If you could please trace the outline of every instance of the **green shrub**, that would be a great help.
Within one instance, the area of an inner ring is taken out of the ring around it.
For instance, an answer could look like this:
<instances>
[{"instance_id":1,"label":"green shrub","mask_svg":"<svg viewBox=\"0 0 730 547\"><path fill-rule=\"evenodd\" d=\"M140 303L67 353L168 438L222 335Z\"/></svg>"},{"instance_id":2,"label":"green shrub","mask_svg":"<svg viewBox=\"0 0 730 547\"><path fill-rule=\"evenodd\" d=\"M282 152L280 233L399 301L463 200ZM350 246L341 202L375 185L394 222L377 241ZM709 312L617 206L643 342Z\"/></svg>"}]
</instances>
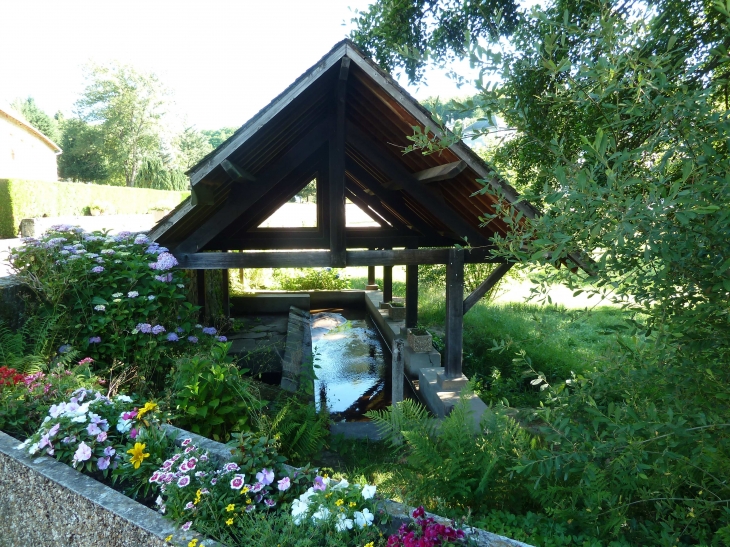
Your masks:
<instances>
[{"instance_id":1,"label":"green shrub","mask_svg":"<svg viewBox=\"0 0 730 547\"><path fill-rule=\"evenodd\" d=\"M176 425L198 434L223 442L228 440L232 432L249 430L254 417L264 406L251 382L243 376L243 371L239 370L227 354L230 344L216 344L208 355L198 355L182 358L177 361L171 380L172 388L172 395L178 416L175 421Z\"/></svg>"},{"instance_id":2,"label":"green shrub","mask_svg":"<svg viewBox=\"0 0 730 547\"><path fill-rule=\"evenodd\" d=\"M276 282L280 289L291 291L322 290L340 290L349 288L349 281L345 278L341 277L341 271L336 269L328 268L297 268L293 274L290 274L288 270L275 269L273 275Z\"/></svg>"},{"instance_id":3,"label":"green shrub","mask_svg":"<svg viewBox=\"0 0 730 547\"><path fill-rule=\"evenodd\" d=\"M137 188L118 187L92 184L1 179L0 184L0 239L17 237L21 220L25 218L65 216L84 216L90 207L97 207L103 203L107 209L111 207L119 214L143 214L160 208L171 209L177 206L190 193L183 191L165 191Z\"/></svg>"},{"instance_id":4,"label":"green shrub","mask_svg":"<svg viewBox=\"0 0 730 547\"><path fill-rule=\"evenodd\" d=\"M185 301L185 289L181 272L173 269L177 262L165 248L149 242L146 236L122 233L116 236L106 236L100 233L88 234L77 228L60 225L40 239L29 239L9 257L18 271L18 277L34 290L45 303L47 315L56 318L50 338L67 350L72 346L94 359L96 369L122 372L144 391L159 387L176 356L215 341L217 330L194 324L198 308Z\"/></svg>"}]
</instances>

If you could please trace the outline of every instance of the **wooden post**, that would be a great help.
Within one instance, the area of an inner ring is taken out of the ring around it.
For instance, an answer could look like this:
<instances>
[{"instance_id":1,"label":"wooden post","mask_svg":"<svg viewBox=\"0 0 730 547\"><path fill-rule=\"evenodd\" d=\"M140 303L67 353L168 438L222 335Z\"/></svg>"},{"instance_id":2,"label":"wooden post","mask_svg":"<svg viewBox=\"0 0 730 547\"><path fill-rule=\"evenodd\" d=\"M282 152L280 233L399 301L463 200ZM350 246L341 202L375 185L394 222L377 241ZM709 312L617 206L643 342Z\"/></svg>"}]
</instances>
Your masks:
<instances>
[{"instance_id":1,"label":"wooden post","mask_svg":"<svg viewBox=\"0 0 730 547\"><path fill-rule=\"evenodd\" d=\"M417 326L418 318L418 265L406 265L406 293L405 297L406 315L405 324L406 328L413 328Z\"/></svg>"},{"instance_id":2,"label":"wooden post","mask_svg":"<svg viewBox=\"0 0 730 547\"><path fill-rule=\"evenodd\" d=\"M341 62L339 77L336 86L332 133L329 143L329 206L331 267L346 267L346 246L345 181L345 142L347 77L348 79L350 61L349 57L344 57Z\"/></svg>"},{"instance_id":3,"label":"wooden post","mask_svg":"<svg viewBox=\"0 0 730 547\"><path fill-rule=\"evenodd\" d=\"M367 271L367 285L370 286L375 285L375 267L373 266L368 266Z\"/></svg>"},{"instance_id":4,"label":"wooden post","mask_svg":"<svg viewBox=\"0 0 730 547\"><path fill-rule=\"evenodd\" d=\"M230 318L230 287L229 270L223 268L222 273L222 281L221 285L222 299L222 312L225 319Z\"/></svg>"},{"instance_id":5,"label":"wooden post","mask_svg":"<svg viewBox=\"0 0 730 547\"><path fill-rule=\"evenodd\" d=\"M197 305L201 307L201 315L200 319L203 320L206 315L206 310L205 277L205 270L199 268L196 272L197 298Z\"/></svg>"},{"instance_id":6,"label":"wooden post","mask_svg":"<svg viewBox=\"0 0 730 547\"><path fill-rule=\"evenodd\" d=\"M399 402L403 401L404 385L404 369L403 350L404 342L402 338L396 338L394 341L392 355L392 404L394 405Z\"/></svg>"},{"instance_id":7,"label":"wooden post","mask_svg":"<svg viewBox=\"0 0 730 547\"><path fill-rule=\"evenodd\" d=\"M446 314L445 337L445 367L444 376L448 379L460 378L462 374L463 338L463 305L464 283L464 249L451 248L449 252L449 259L446 265Z\"/></svg>"},{"instance_id":8,"label":"wooden post","mask_svg":"<svg viewBox=\"0 0 730 547\"><path fill-rule=\"evenodd\" d=\"M392 266L383 266L383 302L387 303L392 301Z\"/></svg>"}]
</instances>

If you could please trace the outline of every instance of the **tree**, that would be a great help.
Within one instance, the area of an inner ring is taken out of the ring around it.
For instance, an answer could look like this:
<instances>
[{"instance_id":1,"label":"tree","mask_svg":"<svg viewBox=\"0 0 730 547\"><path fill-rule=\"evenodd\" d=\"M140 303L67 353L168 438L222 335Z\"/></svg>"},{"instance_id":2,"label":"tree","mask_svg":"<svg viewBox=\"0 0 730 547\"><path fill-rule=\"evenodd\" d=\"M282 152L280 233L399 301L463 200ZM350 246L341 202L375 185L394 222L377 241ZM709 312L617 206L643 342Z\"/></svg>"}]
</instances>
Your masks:
<instances>
[{"instance_id":1,"label":"tree","mask_svg":"<svg viewBox=\"0 0 730 547\"><path fill-rule=\"evenodd\" d=\"M569 254L585 248L597 260L592 269L600 286L614 288L649 315L654 333L670 330L673 348L718 356L730 349L730 332L726 321L730 291L730 178L728 89L730 34L728 22L730 9L710 1L686 2L666 0L649 4L631 0L603 0L589 3L558 0L548 7L520 14L509 48L493 48L483 43L471 45L472 61L482 63L484 76L499 76L502 80L482 88L477 103L488 112L499 113L517 132L515 139L503 144L496 154L497 166L512 175L509 180L527 192L526 198L541 205L544 215L522 227L514 223L513 209L502 200L503 208L498 214L515 227L511 234L495 240L503 254L525 260L548 262L557 265L570 261ZM390 44L377 43L405 64L409 62L396 48L409 46L407 35ZM378 37L382 32L365 25L352 36ZM423 135L413 135L414 148L434 148ZM454 47L449 55L462 55L464 51Z\"/></svg>"},{"instance_id":2,"label":"tree","mask_svg":"<svg viewBox=\"0 0 730 547\"><path fill-rule=\"evenodd\" d=\"M213 148L204 132L199 132L193 127L188 127L175 139L174 144L177 149L177 156L175 162L181 170L185 171L189 169L199 162L202 158L210 152Z\"/></svg>"},{"instance_id":3,"label":"tree","mask_svg":"<svg viewBox=\"0 0 730 547\"><path fill-rule=\"evenodd\" d=\"M98 126L103 140L103 151L108 161L110 178L123 180L127 186L134 186L137 173L143 159L147 156L158 154L161 146L161 124L165 111L165 99L168 93L154 74L143 74L129 66L114 64L108 66L92 66L87 76L88 83L82 96L75 104L80 118L87 123Z\"/></svg>"},{"instance_id":4,"label":"tree","mask_svg":"<svg viewBox=\"0 0 730 547\"><path fill-rule=\"evenodd\" d=\"M34 127L54 142L58 144L61 138L58 121L41 110L35 102L35 98L29 97L24 100L17 99L12 106L18 112Z\"/></svg>"},{"instance_id":5,"label":"tree","mask_svg":"<svg viewBox=\"0 0 730 547\"><path fill-rule=\"evenodd\" d=\"M79 119L74 118L61 121L61 130L62 136L59 145L64 152L58 157L59 178L76 181L95 182L107 180L109 176L108 162L104 153L104 140L102 132L98 126L92 126Z\"/></svg>"},{"instance_id":6,"label":"tree","mask_svg":"<svg viewBox=\"0 0 730 547\"><path fill-rule=\"evenodd\" d=\"M201 133L207 138L209 143L213 149L217 148L219 146L232 135L238 129L233 127L225 127L215 130L203 130Z\"/></svg>"}]
</instances>

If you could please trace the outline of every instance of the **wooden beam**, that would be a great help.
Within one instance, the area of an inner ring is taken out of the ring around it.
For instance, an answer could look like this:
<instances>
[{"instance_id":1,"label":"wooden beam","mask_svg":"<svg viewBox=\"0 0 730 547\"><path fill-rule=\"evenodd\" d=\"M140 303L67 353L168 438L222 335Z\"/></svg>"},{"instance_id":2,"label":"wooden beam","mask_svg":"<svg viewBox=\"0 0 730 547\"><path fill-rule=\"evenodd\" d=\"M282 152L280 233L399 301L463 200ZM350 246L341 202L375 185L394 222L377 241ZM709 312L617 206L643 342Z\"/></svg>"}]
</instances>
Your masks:
<instances>
[{"instance_id":1,"label":"wooden beam","mask_svg":"<svg viewBox=\"0 0 730 547\"><path fill-rule=\"evenodd\" d=\"M167 218L163 220L152 228L148 234L149 239L157 242L160 237L162 236L181 219L193 210L195 206L192 203L192 197L189 197L179 205L177 209Z\"/></svg>"},{"instance_id":2,"label":"wooden beam","mask_svg":"<svg viewBox=\"0 0 730 547\"><path fill-rule=\"evenodd\" d=\"M198 205L213 205L215 192L217 188L207 185L199 184L191 188L191 205L194 207Z\"/></svg>"},{"instance_id":3,"label":"wooden beam","mask_svg":"<svg viewBox=\"0 0 730 547\"><path fill-rule=\"evenodd\" d=\"M201 249L219 233L261 198L269 190L314 153L325 142L327 135L327 123L323 122L313 128L275 163L260 173L258 182L250 182L234 185L231 190L231 195L222 208L217 211L201 224L196 230L177 246L178 252L187 253L194 252Z\"/></svg>"},{"instance_id":4,"label":"wooden beam","mask_svg":"<svg viewBox=\"0 0 730 547\"><path fill-rule=\"evenodd\" d=\"M173 251L180 264L180 269L227 269L281 267L325 267L330 265L329 251L253 252L231 253L222 252L184 253ZM406 250L346 251L347 266L381 266L432 264L443 264L448 262L451 249L404 249ZM465 263L491 263L500 261L491 256L488 249L461 250Z\"/></svg>"},{"instance_id":5,"label":"wooden beam","mask_svg":"<svg viewBox=\"0 0 730 547\"><path fill-rule=\"evenodd\" d=\"M451 163L438 166L414 173L412 177L423 183L428 183L452 179L462 172L467 166L466 162L461 160ZM400 190L403 188L396 182L390 180L386 186L390 190Z\"/></svg>"},{"instance_id":6,"label":"wooden beam","mask_svg":"<svg viewBox=\"0 0 730 547\"><path fill-rule=\"evenodd\" d=\"M488 237L477 228L469 223L458 213L449 207L435 190L415 179L411 173L399 162L372 140L358 127L351 123L347 123L347 134L348 142L367 158L372 164L402 186L403 190L413 197L423 207L447 226L459 237L466 239L474 245L489 245Z\"/></svg>"},{"instance_id":7,"label":"wooden beam","mask_svg":"<svg viewBox=\"0 0 730 547\"><path fill-rule=\"evenodd\" d=\"M237 182L246 181L252 182L256 181L256 177L246 171L229 160L227 158L221 162L221 166L231 179Z\"/></svg>"},{"instance_id":8,"label":"wooden beam","mask_svg":"<svg viewBox=\"0 0 730 547\"><path fill-rule=\"evenodd\" d=\"M348 172L357 180L359 181L379 199L390 207L410 225L416 230L426 236L439 236L435 229L418 216L415 212L408 207L399 193L385 188L368 172L354 161L348 158L346 163Z\"/></svg>"},{"instance_id":9,"label":"wooden beam","mask_svg":"<svg viewBox=\"0 0 730 547\"><path fill-rule=\"evenodd\" d=\"M487 292L493 288L510 269L515 263L502 263L463 301L463 314L465 315Z\"/></svg>"},{"instance_id":10,"label":"wooden beam","mask_svg":"<svg viewBox=\"0 0 730 547\"><path fill-rule=\"evenodd\" d=\"M445 368L444 375L447 379L461 378L462 374L463 342L463 304L464 282L464 249L451 248L449 252L449 259L446 265L446 314L444 364Z\"/></svg>"},{"instance_id":11,"label":"wooden beam","mask_svg":"<svg viewBox=\"0 0 730 547\"><path fill-rule=\"evenodd\" d=\"M346 246L345 227L346 223L345 200L345 173L346 109L347 81L349 70L350 60L347 56L341 60L339 77L336 84L332 134L329 143L329 167L330 247L332 262L331 267L346 267Z\"/></svg>"},{"instance_id":12,"label":"wooden beam","mask_svg":"<svg viewBox=\"0 0 730 547\"><path fill-rule=\"evenodd\" d=\"M363 200L349 188L346 188L346 197L354 204L374 222L375 222L381 227L393 227L393 224L374 210L370 208L369 203Z\"/></svg>"},{"instance_id":13,"label":"wooden beam","mask_svg":"<svg viewBox=\"0 0 730 547\"><path fill-rule=\"evenodd\" d=\"M383 302L392 302L392 270L393 266L383 265L383 287L382 291L383 295Z\"/></svg>"},{"instance_id":14,"label":"wooden beam","mask_svg":"<svg viewBox=\"0 0 730 547\"><path fill-rule=\"evenodd\" d=\"M448 180L454 178L462 172L467 166L466 162L460 160L447 164L438 166L414 173L413 176L416 180L426 183Z\"/></svg>"}]
</instances>

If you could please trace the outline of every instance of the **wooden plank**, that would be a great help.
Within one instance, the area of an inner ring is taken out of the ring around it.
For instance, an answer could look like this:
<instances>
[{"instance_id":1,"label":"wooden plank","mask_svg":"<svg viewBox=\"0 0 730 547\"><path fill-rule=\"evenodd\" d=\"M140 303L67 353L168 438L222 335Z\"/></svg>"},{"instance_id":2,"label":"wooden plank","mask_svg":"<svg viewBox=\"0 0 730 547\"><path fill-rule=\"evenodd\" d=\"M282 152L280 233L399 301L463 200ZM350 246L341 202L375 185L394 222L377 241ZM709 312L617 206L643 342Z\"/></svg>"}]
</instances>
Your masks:
<instances>
[{"instance_id":1,"label":"wooden plank","mask_svg":"<svg viewBox=\"0 0 730 547\"><path fill-rule=\"evenodd\" d=\"M374 286L375 284L375 266L368 266L367 269L367 285L370 286Z\"/></svg>"},{"instance_id":2,"label":"wooden plank","mask_svg":"<svg viewBox=\"0 0 730 547\"><path fill-rule=\"evenodd\" d=\"M292 251L274 252L261 251L255 252L228 253L224 252L185 253L174 251L173 253L180 263L180 269L226 269L280 267L329 267L330 259L328 251L306 251L296 252ZM406 249L402 250L356 251L346 251L347 266L382 266L429 264L443 264L448 262L451 249ZM470 251L461 250L466 263L496 262L486 249L475 249Z\"/></svg>"},{"instance_id":3,"label":"wooden plank","mask_svg":"<svg viewBox=\"0 0 730 547\"><path fill-rule=\"evenodd\" d=\"M156 241L181 219L193 210L195 206L192 203L192 199L189 197L177 207L180 207L171 214L169 218L163 220L153 227L148 234L149 239L152 241Z\"/></svg>"},{"instance_id":4,"label":"wooden plank","mask_svg":"<svg viewBox=\"0 0 730 547\"><path fill-rule=\"evenodd\" d=\"M216 189L207 185L199 184L191 188L191 203L193 207L199 205L214 205L215 191Z\"/></svg>"},{"instance_id":5,"label":"wooden plank","mask_svg":"<svg viewBox=\"0 0 730 547\"><path fill-rule=\"evenodd\" d=\"M239 166L227 159L226 159L221 162L221 166L227 174L232 180L236 182L247 181L254 182L256 179L256 177L246 171Z\"/></svg>"},{"instance_id":6,"label":"wooden plank","mask_svg":"<svg viewBox=\"0 0 730 547\"><path fill-rule=\"evenodd\" d=\"M393 223L389 221L383 216L382 216L369 206L368 202L360 198L360 196L355 193L349 188L346 187L346 197L354 204L374 222L375 222L381 227L393 227Z\"/></svg>"},{"instance_id":7,"label":"wooden plank","mask_svg":"<svg viewBox=\"0 0 730 547\"><path fill-rule=\"evenodd\" d=\"M329 205L330 247L332 262L331 267L346 267L346 246L345 227L346 223L345 200L345 173L346 109L347 82L350 60L345 56L341 61L339 77L336 84L332 134L329 143Z\"/></svg>"},{"instance_id":8,"label":"wooden plank","mask_svg":"<svg viewBox=\"0 0 730 547\"><path fill-rule=\"evenodd\" d=\"M308 71L283 93L276 98L266 107L256 115L240 129L233 138L218 149L209 157L194 167L189 173L191 185L201 180L257 132L287 106L298 97L323 74L333 66L340 62L341 58L347 54L346 43L343 43Z\"/></svg>"},{"instance_id":9,"label":"wooden plank","mask_svg":"<svg viewBox=\"0 0 730 547\"><path fill-rule=\"evenodd\" d=\"M515 263L502 263L463 301L463 313L464 315L490 290L496 285L499 281L510 269Z\"/></svg>"},{"instance_id":10,"label":"wooden plank","mask_svg":"<svg viewBox=\"0 0 730 547\"><path fill-rule=\"evenodd\" d=\"M462 374L463 340L463 304L464 282L464 250L453 248L449 250L449 259L446 265L446 311L444 365L445 369L444 374L447 379L460 378Z\"/></svg>"},{"instance_id":11,"label":"wooden plank","mask_svg":"<svg viewBox=\"0 0 730 547\"><path fill-rule=\"evenodd\" d=\"M329 251L305 251L303 252L252 252L234 253L216 252L194 253L187 254L183 253L174 254L180 263L180 268L201 270L210 269L256 268L279 267L283 268L296 267L327 267L331 262Z\"/></svg>"},{"instance_id":12,"label":"wooden plank","mask_svg":"<svg viewBox=\"0 0 730 547\"><path fill-rule=\"evenodd\" d=\"M312 129L308 134L281 157L277 162L260 174L258 182L250 182L234 185L231 190L231 196L224 206L205 221L187 238L177 246L178 252L187 253L194 252L201 249L219 233L261 198L270 189L295 169L318 149L325 142L327 134L327 125L325 121Z\"/></svg>"},{"instance_id":13,"label":"wooden plank","mask_svg":"<svg viewBox=\"0 0 730 547\"><path fill-rule=\"evenodd\" d=\"M477 228L469 223L455 211L445 204L443 199L432 188L417 181L410 172L387 152L382 150L380 146L374 142L359 128L353 124L347 123L347 137L349 142L375 166L401 185L404 191L413 197L422 206L452 230L459 238L466 238L473 245L489 245L488 237Z\"/></svg>"}]
</instances>

